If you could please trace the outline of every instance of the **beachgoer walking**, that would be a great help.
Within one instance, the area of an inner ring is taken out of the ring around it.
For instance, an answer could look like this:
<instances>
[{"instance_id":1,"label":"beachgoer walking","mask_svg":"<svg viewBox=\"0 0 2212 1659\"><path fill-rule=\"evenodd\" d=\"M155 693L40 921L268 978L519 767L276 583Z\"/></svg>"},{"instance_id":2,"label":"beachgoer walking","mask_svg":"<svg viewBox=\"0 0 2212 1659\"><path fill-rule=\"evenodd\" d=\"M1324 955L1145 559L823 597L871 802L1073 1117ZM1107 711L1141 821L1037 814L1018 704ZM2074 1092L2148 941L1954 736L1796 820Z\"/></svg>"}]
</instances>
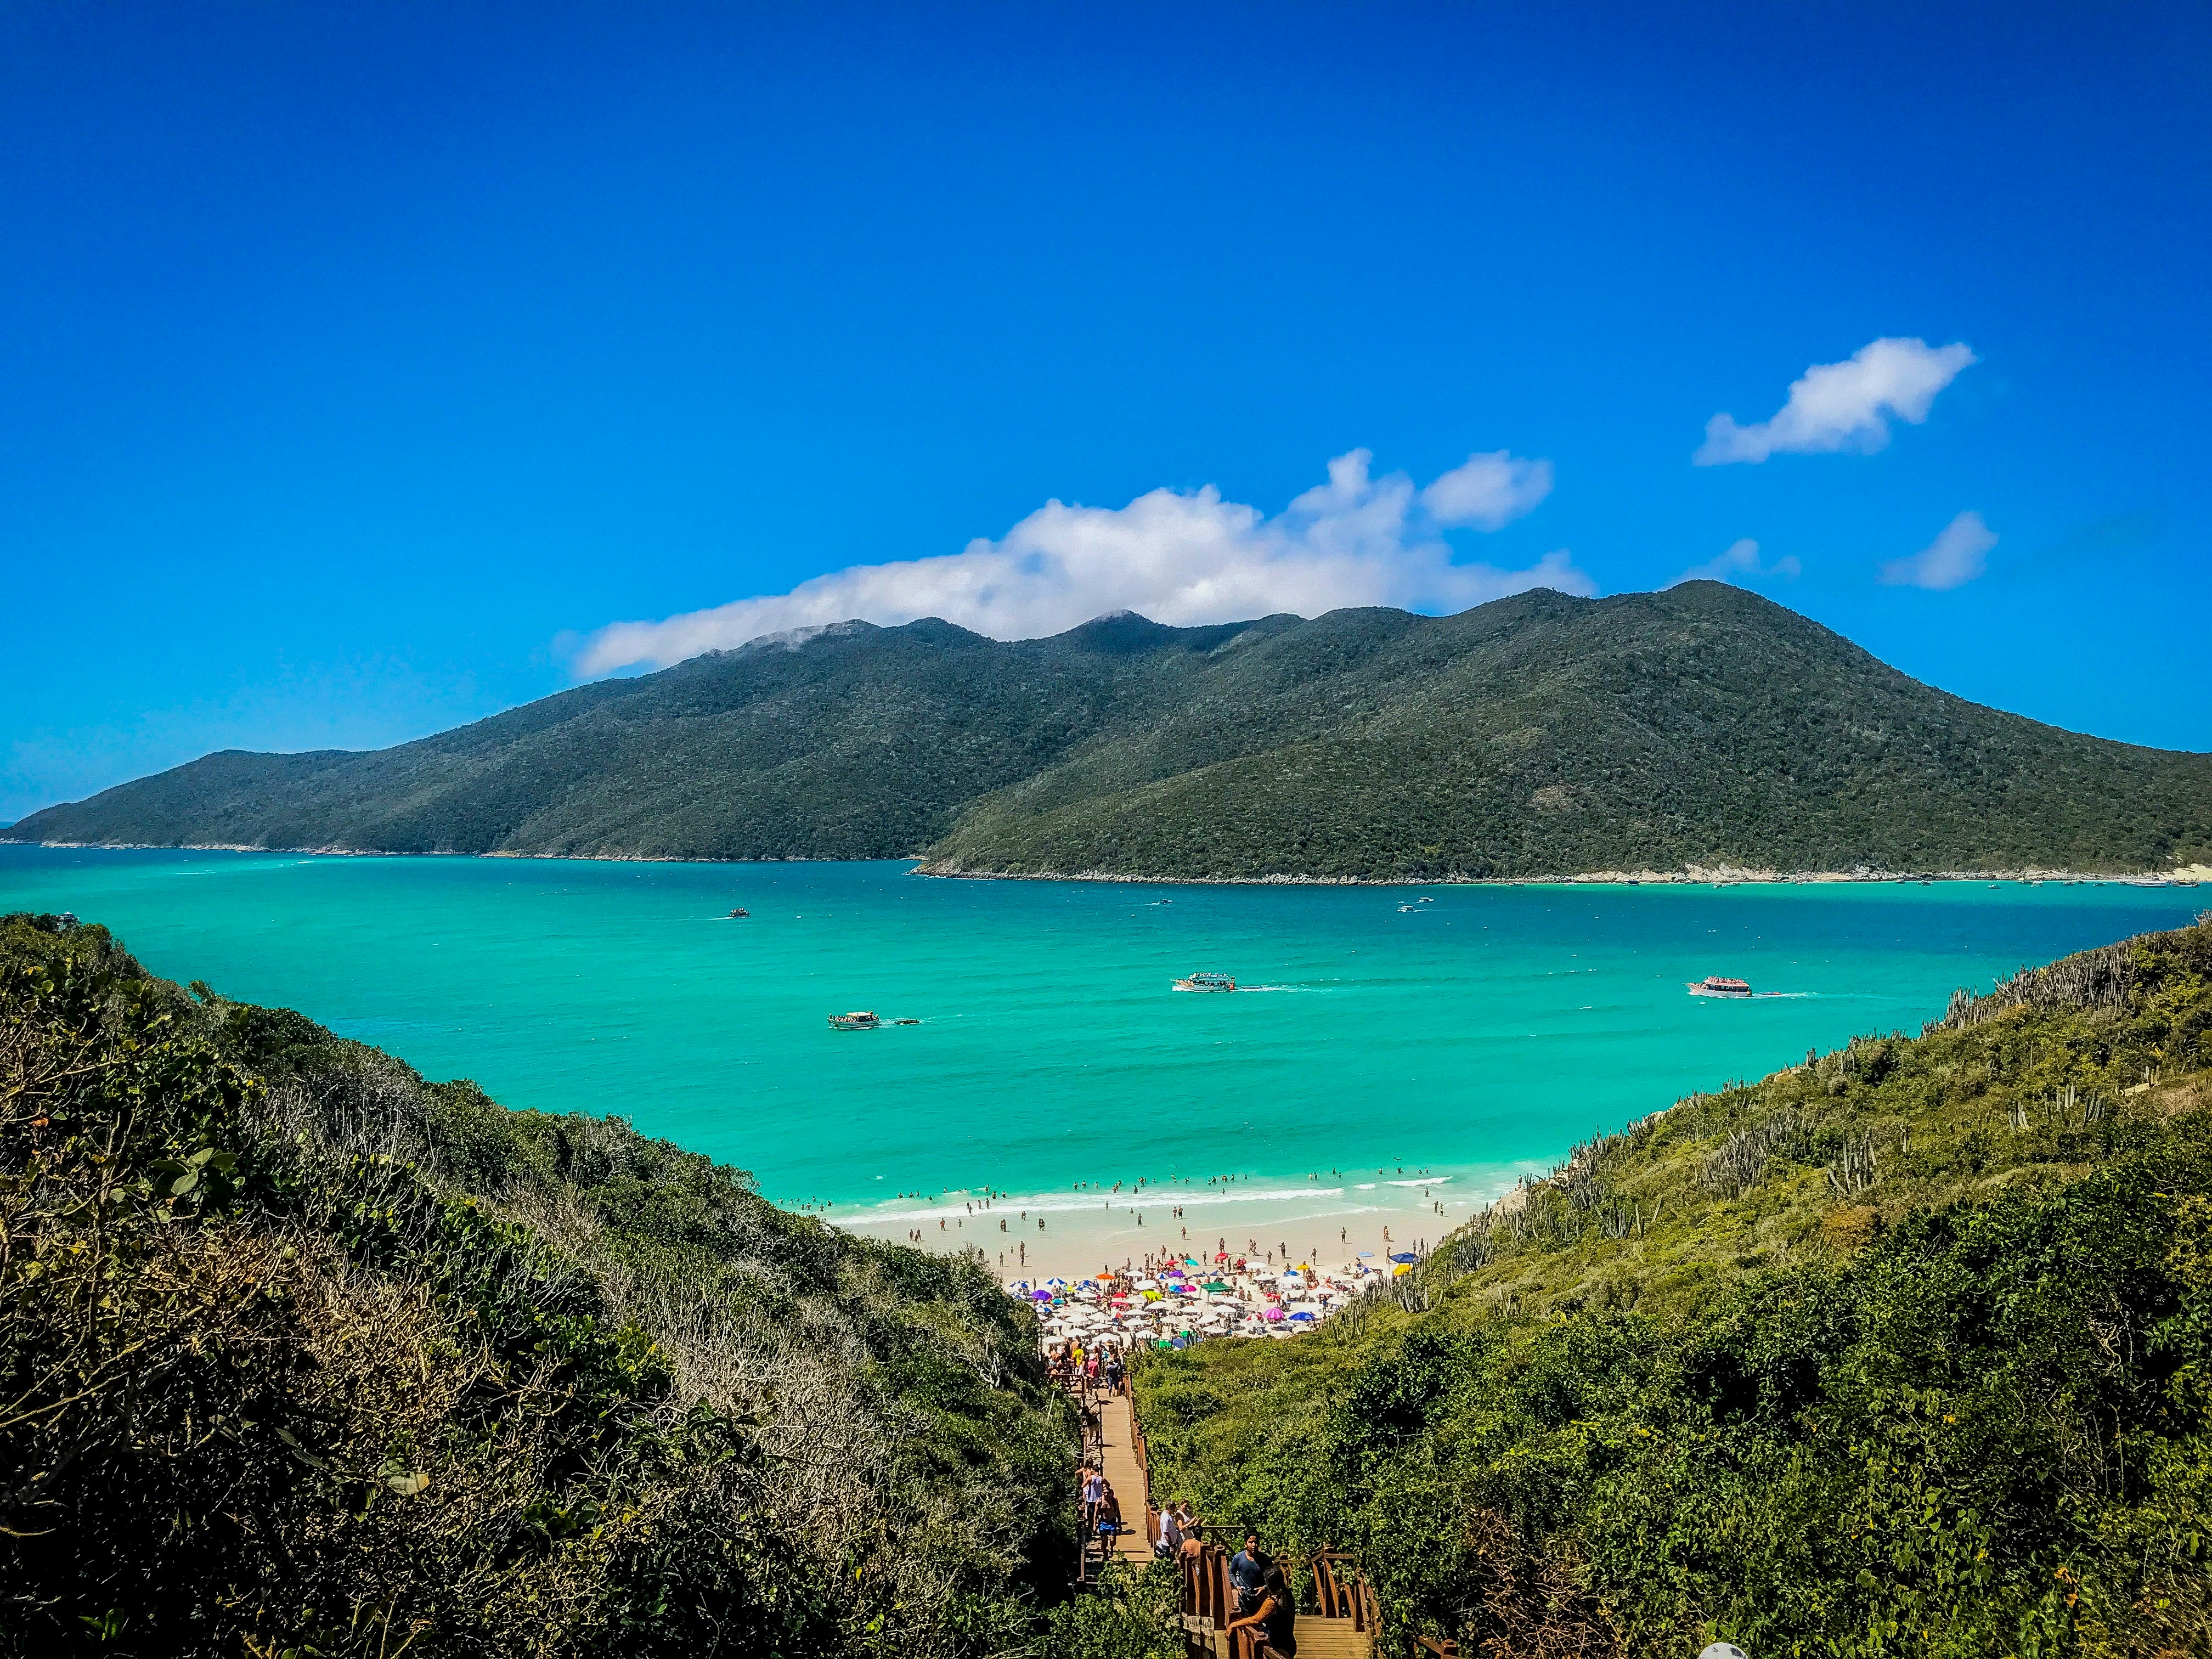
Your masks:
<instances>
[{"instance_id":1,"label":"beachgoer walking","mask_svg":"<svg viewBox=\"0 0 2212 1659\"><path fill-rule=\"evenodd\" d=\"M1097 1468L1085 1466L1081 1488L1083 1519L1086 1532L1095 1533L1105 1491L1105 1482L1102 1473Z\"/></svg>"},{"instance_id":2,"label":"beachgoer walking","mask_svg":"<svg viewBox=\"0 0 2212 1659\"><path fill-rule=\"evenodd\" d=\"M1101 1475L1100 1481L1102 1494L1097 1516L1097 1530L1101 1536L1109 1538L1117 1536L1124 1526L1118 1498L1110 1482Z\"/></svg>"}]
</instances>

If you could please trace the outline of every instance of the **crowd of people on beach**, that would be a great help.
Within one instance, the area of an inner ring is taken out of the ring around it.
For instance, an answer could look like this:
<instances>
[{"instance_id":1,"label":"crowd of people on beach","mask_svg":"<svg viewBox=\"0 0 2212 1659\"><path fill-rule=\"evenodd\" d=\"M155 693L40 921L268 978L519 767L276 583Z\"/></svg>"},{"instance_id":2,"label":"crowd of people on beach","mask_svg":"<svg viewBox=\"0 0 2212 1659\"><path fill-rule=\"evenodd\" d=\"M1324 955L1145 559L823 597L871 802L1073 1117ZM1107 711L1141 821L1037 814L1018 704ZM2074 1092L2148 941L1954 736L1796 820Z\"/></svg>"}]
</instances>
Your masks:
<instances>
[{"instance_id":1,"label":"crowd of people on beach","mask_svg":"<svg viewBox=\"0 0 2212 1659\"><path fill-rule=\"evenodd\" d=\"M1317 1267L1278 1247L1232 1255L1224 1241L1209 1260L1170 1249L1073 1282L1054 1277L1037 1283L1022 1278L1006 1282L1008 1294L1033 1306L1040 1321L1040 1339L1048 1354L1064 1345L1113 1348L1132 1344L1179 1348L1212 1336L1285 1336L1312 1327L1361 1295L1370 1285L1412 1271L1420 1258L1418 1250L1395 1251L1378 1262L1364 1253L1336 1268Z\"/></svg>"}]
</instances>

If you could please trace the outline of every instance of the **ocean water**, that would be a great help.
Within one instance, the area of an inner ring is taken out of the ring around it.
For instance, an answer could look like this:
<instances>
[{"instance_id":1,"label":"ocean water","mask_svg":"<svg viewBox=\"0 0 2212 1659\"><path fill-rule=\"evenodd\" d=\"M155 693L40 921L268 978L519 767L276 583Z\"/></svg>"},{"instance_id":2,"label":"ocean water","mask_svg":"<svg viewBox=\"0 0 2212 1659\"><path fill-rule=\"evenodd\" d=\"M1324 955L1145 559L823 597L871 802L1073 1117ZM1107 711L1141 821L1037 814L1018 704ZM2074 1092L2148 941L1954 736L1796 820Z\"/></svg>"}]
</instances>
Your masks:
<instances>
[{"instance_id":1,"label":"ocean water","mask_svg":"<svg viewBox=\"0 0 2212 1659\"><path fill-rule=\"evenodd\" d=\"M289 1006L438 1077L470 1076L507 1106L625 1115L641 1129L750 1170L776 1201L834 1205L836 1218L921 1216L949 1193L1068 1194L1079 1183L1235 1177L1246 1198L1335 1171L1387 1182L1428 1170L1496 1184L1694 1090L1765 1073L1866 1031L1917 1030L1954 989L2133 933L2185 923L2208 902L2198 890L2098 884L1309 888L946 881L912 876L904 863L704 865L50 849L0 846L0 909L70 910L108 926L155 971L245 1000ZM1715 972L1747 978L1763 995L1747 1003L1689 997L1684 983ZM1224 970L1254 989L1231 995L1176 994L1170 981L1195 969ZM833 1033L827 1015L860 1007L920 1024Z\"/></svg>"}]
</instances>

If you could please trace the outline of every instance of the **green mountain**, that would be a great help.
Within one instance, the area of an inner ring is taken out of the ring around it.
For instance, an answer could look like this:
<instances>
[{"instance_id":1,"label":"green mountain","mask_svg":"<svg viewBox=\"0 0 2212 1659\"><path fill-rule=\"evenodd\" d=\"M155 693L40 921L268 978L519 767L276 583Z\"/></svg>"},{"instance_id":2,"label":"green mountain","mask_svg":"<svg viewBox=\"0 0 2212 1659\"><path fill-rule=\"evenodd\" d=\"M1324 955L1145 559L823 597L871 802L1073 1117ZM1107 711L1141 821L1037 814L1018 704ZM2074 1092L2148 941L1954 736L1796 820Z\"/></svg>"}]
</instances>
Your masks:
<instances>
[{"instance_id":1,"label":"green mountain","mask_svg":"<svg viewBox=\"0 0 2212 1659\"><path fill-rule=\"evenodd\" d=\"M1451 1237L1406 1275L1296 1342L1217 1342L1146 1358L1134 1375L1155 1495L1191 1497L1205 1521L1295 1553L1328 1545L1352 1551L1380 1597L1386 1654L1413 1654L1416 1638L1451 1638L1462 1655L1682 1656L1723 1638L1755 1655L2154 1659L2212 1650L2212 915L2192 928L2141 938L2028 972L1911 1037L1872 1036L1753 1084L1693 1097L1577 1154Z\"/></svg>"},{"instance_id":2,"label":"green mountain","mask_svg":"<svg viewBox=\"0 0 2212 1659\"><path fill-rule=\"evenodd\" d=\"M605 1119L504 1112L467 1081L438 1084L295 1015L153 979L95 926L15 915L0 919L0 1654L497 1659L544 1656L899 1659L1038 1650L1075 1557L1073 1413L1043 1377L1035 1323L978 1265L861 1240L765 1204L745 1176Z\"/></svg>"},{"instance_id":3,"label":"green mountain","mask_svg":"<svg viewBox=\"0 0 2212 1659\"><path fill-rule=\"evenodd\" d=\"M10 838L72 842L724 859L926 857L933 872L1264 878L1494 877L1725 865L1784 870L2155 869L2212 858L2212 757L2154 750L2065 732L1923 687L1821 627L1741 589L1694 582L1662 592L1589 600L1537 591L1442 619L1380 609L1176 629L1124 614L1044 640L1000 643L934 620L884 629L858 623L696 659L655 675L585 686L442 735L379 752L223 753L23 819Z\"/></svg>"}]
</instances>

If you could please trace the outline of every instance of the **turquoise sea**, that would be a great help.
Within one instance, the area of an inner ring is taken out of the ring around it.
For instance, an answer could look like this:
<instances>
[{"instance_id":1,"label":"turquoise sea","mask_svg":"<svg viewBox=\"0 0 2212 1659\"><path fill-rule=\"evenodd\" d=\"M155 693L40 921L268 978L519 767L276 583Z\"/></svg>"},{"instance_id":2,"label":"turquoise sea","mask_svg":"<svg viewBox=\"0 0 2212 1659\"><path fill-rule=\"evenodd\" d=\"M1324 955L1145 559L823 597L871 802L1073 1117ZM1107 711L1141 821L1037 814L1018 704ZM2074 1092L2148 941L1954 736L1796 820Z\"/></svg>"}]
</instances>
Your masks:
<instances>
[{"instance_id":1,"label":"turquoise sea","mask_svg":"<svg viewBox=\"0 0 2212 1659\"><path fill-rule=\"evenodd\" d=\"M834 1202L843 1217L911 1192L1067 1193L1074 1183L1235 1174L1263 1183L1340 1167L1510 1172L1729 1077L1754 1077L1862 1032L1911 1030L1940 1013L1951 990L2138 931L2185 923L2207 902L2198 890L2093 884L1340 888L945 881L913 876L904 863L704 865L75 850L0 846L0 909L70 910L108 926L155 971L246 1000L289 1006L439 1077L471 1076L507 1106L626 1115L641 1129L756 1171L764 1194L783 1203ZM1744 1003L1688 997L1685 981L1735 975L1774 994ZM1196 969L1233 973L1254 994L1176 995L1170 981ZM826 1015L857 1007L922 1023L854 1035L831 1032Z\"/></svg>"}]
</instances>

